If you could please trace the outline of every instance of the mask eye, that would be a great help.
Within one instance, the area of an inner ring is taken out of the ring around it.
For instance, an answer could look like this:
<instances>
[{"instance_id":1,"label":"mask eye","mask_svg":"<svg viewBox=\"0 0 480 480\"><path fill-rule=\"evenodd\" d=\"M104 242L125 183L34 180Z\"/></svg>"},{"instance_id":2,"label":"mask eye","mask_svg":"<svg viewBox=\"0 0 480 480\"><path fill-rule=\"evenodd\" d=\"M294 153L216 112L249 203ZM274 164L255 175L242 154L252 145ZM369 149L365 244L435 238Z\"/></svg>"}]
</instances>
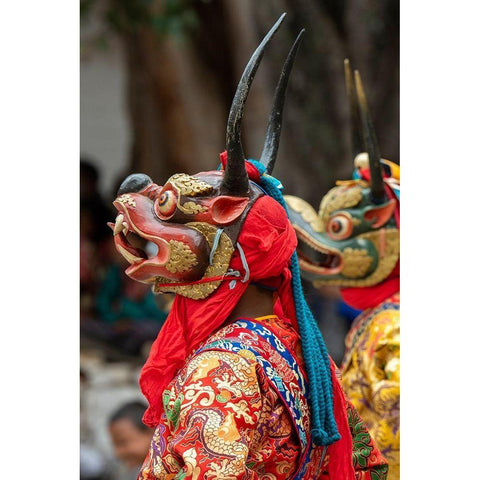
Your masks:
<instances>
[{"instance_id":1,"label":"mask eye","mask_svg":"<svg viewBox=\"0 0 480 480\"><path fill-rule=\"evenodd\" d=\"M326 228L327 234L334 240L342 240L348 238L352 232L353 226L351 219L345 214L336 214L328 220Z\"/></svg>"},{"instance_id":2,"label":"mask eye","mask_svg":"<svg viewBox=\"0 0 480 480\"><path fill-rule=\"evenodd\" d=\"M158 216L162 219L167 219L171 217L175 211L177 206L177 193L173 190L164 190L158 197L155 202L155 211Z\"/></svg>"}]
</instances>

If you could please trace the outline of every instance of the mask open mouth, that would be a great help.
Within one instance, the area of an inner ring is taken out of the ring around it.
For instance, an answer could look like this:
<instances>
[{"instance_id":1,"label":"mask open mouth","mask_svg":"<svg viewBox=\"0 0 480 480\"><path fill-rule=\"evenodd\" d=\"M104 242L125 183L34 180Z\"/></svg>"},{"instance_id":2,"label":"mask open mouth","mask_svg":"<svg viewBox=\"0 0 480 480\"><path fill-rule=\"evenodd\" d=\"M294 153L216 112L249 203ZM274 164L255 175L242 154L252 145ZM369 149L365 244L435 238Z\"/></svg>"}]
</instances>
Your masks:
<instances>
[{"instance_id":1,"label":"mask open mouth","mask_svg":"<svg viewBox=\"0 0 480 480\"><path fill-rule=\"evenodd\" d=\"M294 225L298 240L298 245L297 252L300 266L302 270L321 275L336 275L342 270L343 264L343 259L341 254L338 250L330 248L325 245L321 244L313 239L300 228Z\"/></svg>"},{"instance_id":2,"label":"mask open mouth","mask_svg":"<svg viewBox=\"0 0 480 480\"><path fill-rule=\"evenodd\" d=\"M155 240L143 237L131 223L126 219L122 213L119 213L116 218L115 225L110 221L108 225L112 228L114 235L114 239L117 250L131 265L128 270L134 269L145 262L154 263L157 265L163 265L168 261L169 255L169 249L165 241L159 238ZM150 257L147 253L146 246L148 240L155 244L158 249L148 249L151 253Z\"/></svg>"}]
</instances>

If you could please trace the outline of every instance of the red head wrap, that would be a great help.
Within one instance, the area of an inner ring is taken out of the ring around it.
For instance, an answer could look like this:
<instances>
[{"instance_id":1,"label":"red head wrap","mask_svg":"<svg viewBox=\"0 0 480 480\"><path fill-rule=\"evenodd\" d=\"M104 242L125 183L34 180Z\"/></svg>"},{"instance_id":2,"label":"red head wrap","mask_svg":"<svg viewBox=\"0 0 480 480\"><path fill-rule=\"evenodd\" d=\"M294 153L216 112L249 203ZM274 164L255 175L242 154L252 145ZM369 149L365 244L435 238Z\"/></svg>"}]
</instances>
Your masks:
<instances>
[{"instance_id":1,"label":"red head wrap","mask_svg":"<svg viewBox=\"0 0 480 480\"><path fill-rule=\"evenodd\" d=\"M140 386L150 405L144 416L144 422L151 427L158 425L163 408L162 395L164 390L183 366L188 355L199 347L210 335L221 327L244 293L249 283L275 277L279 279L279 304L275 309L286 313L287 317L295 321L295 309L290 285L291 273L289 269L289 261L296 247L297 242L295 233L282 206L271 197L262 196L255 203L248 214L238 239L245 256L250 272L249 281L242 283L244 269L238 249L231 258L230 267L241 272L242 276L236 280L235 288L230 288L231 277L227 278L213 294L202 300L195 300L177 295L169 315L151 349L149 357L141 372Z\"/></svg>"},{"instance_id":2,"label":"red head wrap","mask_svg":"<svg viewBox=\"0 0 480 480\"><path fill-rule=\"evenodd\" d=\"M175 299L170 313L151 349L149 357L141 372L140 387L150 403L142 421L153 428L158 425L163 410L162 401L163 392L184 364L188 355L193 352L211 335L223 325L251 282L261 282L278 287L278 298L274 308L275 313L290 319L297 332L298 328L291 282L290 259L297 245L296 234L287 217L285 210L276 200L268 196L262 196L255 203L248 214L238 239L245 256L249 270L249 280L243 283L241 277L237 280L234 288L230 288L231 277L225 280L213 294L202 300L195 300L177 295ZM334 400L334 414L341 438L329 447L332 478L355 479L352 463L352 440L349 430L342 390L331 365ZM245 271L241 257L237 248L231 260L230 267L241 272Z\"/></svg>"}]
</instances>

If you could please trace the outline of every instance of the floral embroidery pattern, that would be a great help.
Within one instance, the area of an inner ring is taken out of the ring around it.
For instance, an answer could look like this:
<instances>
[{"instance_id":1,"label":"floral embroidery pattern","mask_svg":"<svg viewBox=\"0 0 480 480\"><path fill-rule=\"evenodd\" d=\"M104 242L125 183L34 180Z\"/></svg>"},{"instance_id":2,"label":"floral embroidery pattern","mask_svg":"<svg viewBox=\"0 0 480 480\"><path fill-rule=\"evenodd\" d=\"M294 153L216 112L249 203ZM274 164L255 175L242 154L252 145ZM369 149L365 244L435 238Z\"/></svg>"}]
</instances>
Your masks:
<instances>
[{"instance_id":1,"label":"floral embroidery pattern","mask_svg":"<svg viewBox=\"0 0 480 480\"><path fill-rule=\"evenodd\" d=\"M389 480L399 480L399 462L400 440L399 424L400 386L400 324L399 295L396 294L375 308L364 311L355 321L346 340L347 349L342 367L342 385L347 395L363 420L376 444L389 464Z\"/></svg>"},{"instance_id":2,"label":"floral embroidery pattern","mask_svg":"<svg viewBox=\"0 0 480 480\"><path fill-rule=\"evenodd\" d=\"M328 472L328 451L322 448L309 449L309 414L306 402L301 357L293 358L299 338L292 328L273 316L265 321L267 327L258 329L242 320L226 327L210 338L208 342L188 359L185 366L163 395L165 413L154 434L151 447L138 478L144 480L163 479L168 480L213 479L234 480L238 478L258 478L264 480L291 479L302 464L303 468L294 478L315 479L321 467ZM379 455L369 463L368 469L385 463L381 456L374 448L371 453ZM357 473L359 480L374 479L365 475L366 471ZM308 462L302 462L302 453L307 454ZM296 409L300 418L291 412L291 408ZM264 353L263 361L255 352Z\"/></svg>"}]
</instances>

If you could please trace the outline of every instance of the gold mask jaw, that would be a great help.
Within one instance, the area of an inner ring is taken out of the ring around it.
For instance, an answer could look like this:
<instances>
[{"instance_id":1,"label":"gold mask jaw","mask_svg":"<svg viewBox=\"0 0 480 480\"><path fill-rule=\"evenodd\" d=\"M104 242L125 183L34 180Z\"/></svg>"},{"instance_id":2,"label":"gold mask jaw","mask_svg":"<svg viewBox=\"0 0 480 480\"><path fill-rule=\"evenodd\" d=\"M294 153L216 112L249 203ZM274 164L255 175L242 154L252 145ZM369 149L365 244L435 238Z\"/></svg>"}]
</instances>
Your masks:
<instances>
[{"instance_id":1,"label":"gold mask jaw","mask_svg":"<svg viewBox=\"0 0 480 480\"><path fill-rule=\"evenodd\" d=\"M400 253L400 245L399 230L395 228L390 229L383 229L366 233L358 236L359 239L370 240L379 254L378 263L374 271L367 276L362 278L363 273L368 270L373 258L367 254L367 250L348 248L342 253L344 267L341 272L342 278L329 278L325 276L321 278L317 278L312 282L315 287L328 286L353 287L368 287L376 285L385 280L391 273L394 269L399 259Z\"/></svg>"},{"instance_id":2,"label":"gold mask jaw","mask_svg":"<svg viewBox=\"0 0 480 480\"><path fill-rule=\"evenodd\" d=\"M187 298L197 300L206 298L216 290L222 282L222 279L201 283L193 283L186 285L181 282L176 282L163 277L157 277L152 288L153 293L157 294L164 293L171 293L178 294ZM206 268L205 273L200 282L205 279L223 276L227 273L230 261L234 251L234 247L230 238L226 234L222 232L210 265ZM202 222L192 222L185 225L200 232L206 239L211 249L213 249L215 237L219 228ZM182 283L181 285L175 286L175 283Z\"/></svg>"}]
</instances>

